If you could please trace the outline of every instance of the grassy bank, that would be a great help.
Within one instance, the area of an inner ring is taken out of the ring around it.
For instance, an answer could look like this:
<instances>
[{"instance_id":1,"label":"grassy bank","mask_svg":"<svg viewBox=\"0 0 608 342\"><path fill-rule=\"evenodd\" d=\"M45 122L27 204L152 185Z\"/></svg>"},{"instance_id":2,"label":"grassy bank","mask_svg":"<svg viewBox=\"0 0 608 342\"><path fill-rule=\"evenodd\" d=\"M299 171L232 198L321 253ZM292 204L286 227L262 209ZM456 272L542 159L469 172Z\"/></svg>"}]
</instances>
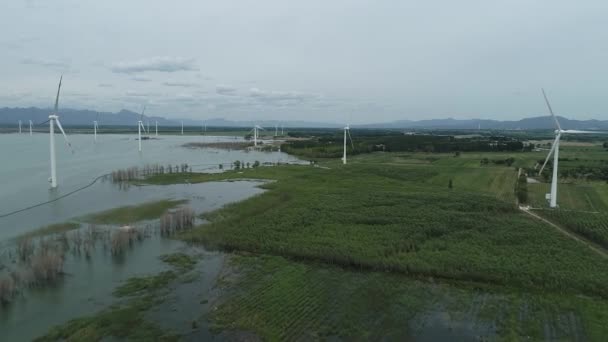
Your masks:
<instances>
[{"instance_id":1,"label":"grassy bank","mask_svg":"<svg viewBox=\"0 0 608 342\"><path fill-rule=\"evenodd\" d=\"M126 206L108 210L83 217L81 220L88 223L103 224L127 224L140 221L158 218L160 217L162 213L169 209L174 208L187 202L186 200L162 200L160 201L150 202L139 205L131 206Z\"/></svg>"},{"instance_id":2,"label":"grassy bank","mask_svg":"<svg viewBox=\"0 0 608 342\"><path fill-rule=\"evenodd\" d=\"M214 175L167 175L151 178L152 182L180 182L186 177L190 182L238 178L277 179L265 186L269 191L259 196L224 208L206 216L212 222L185 234L183 239L213 244L224 248L271 254L365 269L391 271L405 274L515 286L608 297L608 291L604 285L608 280L608 266L600 263L592 252L546 225L524 216L515 207L513 198L507 201L485 194L492 191L487 182L476 182L477 192L470 188L460 189L457 181L453 189L429 181L444 173L458 172L446 167L406 167L402 165L355 163L344 166L330 163L331 169L297 166L266 168ZM501 168L489 168L486 172L504 172Z\"/></svg>"}]
</instances>

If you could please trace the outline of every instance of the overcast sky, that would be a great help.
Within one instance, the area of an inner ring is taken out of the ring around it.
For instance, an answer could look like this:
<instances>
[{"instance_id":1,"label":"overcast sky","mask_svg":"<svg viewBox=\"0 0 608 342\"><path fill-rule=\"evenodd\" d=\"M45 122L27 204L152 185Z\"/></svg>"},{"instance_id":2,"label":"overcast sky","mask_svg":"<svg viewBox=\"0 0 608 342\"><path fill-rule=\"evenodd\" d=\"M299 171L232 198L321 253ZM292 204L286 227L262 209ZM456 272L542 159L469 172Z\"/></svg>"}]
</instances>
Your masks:
<instances>
[{"instance_id":1,"label":"overcast sky","mask_svg":"<svg viewBox=\"0 0 608 342\"><path fill-rule=\"evenodd\" d=\"M257 0L253 1L159 0L5 0L0 6L0 106L51 106L60 74L64 74L62 107L115 111L125 108L138 112L145 103L149 114L204 119L219 117L234 120L298 120L361 123L393 120L456 117L469 118L515 119L547 114L539 88L544 86L557 113L572 118L608 119L608 1L520 0L499 1L321 0Z\"/></svg>"}]
</instances>

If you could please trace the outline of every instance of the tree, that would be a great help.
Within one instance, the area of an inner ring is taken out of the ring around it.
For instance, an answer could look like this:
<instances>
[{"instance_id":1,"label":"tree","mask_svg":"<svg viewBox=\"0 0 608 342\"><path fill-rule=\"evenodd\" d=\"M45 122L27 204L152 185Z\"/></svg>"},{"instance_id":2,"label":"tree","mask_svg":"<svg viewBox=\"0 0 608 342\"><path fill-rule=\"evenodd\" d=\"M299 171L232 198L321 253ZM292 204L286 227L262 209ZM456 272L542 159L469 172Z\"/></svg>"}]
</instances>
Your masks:
<instances>
[{"instance_id":1,"label":"tree","mask_svg":"<svg viewBox=\"0 0 608 342\"><path fill-rule=\"evenodd\" d=\"M237 160L237 161L234 162L233 165L234 163L234 168L237 170L239 170L241 165L241 162Z\"/></svg>"},{"instance_id":2,"label":"tree","mask_svg":"<svg viewBox=\"0 0 608 342\"><path fill-rule=\"evenodd\" d=\"M450 179L448 184L448 188L451 189L453 188L453 183L452 179Z\"/></svg>"},{"instance_id":3,"label":"tree","mask_svg":"<svg viewBox=\"0 0 608 342\"><path fill-rule=\"evenodd\" d=\"M253 164L252 167L255 168L256 168L260 166L260 162L256 160Z\"/></svg>"}]
</instances>

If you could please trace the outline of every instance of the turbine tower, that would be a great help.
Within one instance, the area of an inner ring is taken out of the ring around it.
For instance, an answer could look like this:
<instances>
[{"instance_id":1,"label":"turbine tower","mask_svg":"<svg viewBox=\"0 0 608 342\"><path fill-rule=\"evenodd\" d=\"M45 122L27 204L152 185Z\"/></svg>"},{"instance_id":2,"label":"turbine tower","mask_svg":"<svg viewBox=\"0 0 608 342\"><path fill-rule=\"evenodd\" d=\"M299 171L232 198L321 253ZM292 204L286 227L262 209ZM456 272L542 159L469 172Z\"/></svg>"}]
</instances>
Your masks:
<instances>
[{"instance_id":1,"label":"turbine tower","mask_svg":"<svg viewBox=\"0 0 608 342\"><path fill-rule=\"evenodd\" d=\"M555 135L556 136L551 148L538 174L541 175L549 159L553 156L553 171L551 185L551 192L547 196L550 202L550 208L557 208L558 176L559 148L559 145L562 134L602 134L607 132L586 131L578 130L563 130L557 118L554 114L551 106L544 90L545 89L541 89L544 99L550 113L550 114L554 121L556 126Z\"/></svg>"},{"instance_id":2,"label":"turbine tower","mask_svg":"<svg viewBox=\"0 0 608 342\"><path fill-rule=\"evenodd\" d=\"M97 113L96 120L93 121L94 138L95 143L97 140L97 136L98 122L97 120L99 113Z\"/></svg>"},{"instance_id":3,"label":"turbine tower","mask_svg":"<svg viewBox=\"0 0 608 342\"><path fill-rule=\"evenodd\" d=\"M18 122L19 130L20 135L22 132L22 122L20 119Z\"/></svg>"},{"instance_id":4,"label":"turbine tower","mask_svg":"<svg viewBox=\"0 0 608 342\"><path fill-rule=\"evenodd\" d=\"M181 121L181 135L185 134L184 133L184 130L183 121Z\"/></svg>"},{"instance_id":5,"label":"turbine tower","mask_svg":"<svg viewBox=\"0 0 608 342\"><path fill-rule=\"evenodd\" d=\"M32 127L33 123L32 120L29 120L29 133L31 137L32 135Z\"/></svg>"},{"instance_id":6,"label":"turbine tower","mask_svg":"<svg viewBox=\"0 0 608 342\"><path fill-rule=\"evenodd\" d=\"M257 147L258 133L259 130L264 130L261 126L257 125L255 125L251 131L253 131L254 135L254 147Z\"/></svg>"},{"instance_id":7,"label":"turbine tower","mask_svg":"<svg viewBox=\"0 0 608 342\"><path fill-rule=\"evenodd\" d=\"M141 152L142 150L142 142L141 144L142 138L141 133L142 129L146 133L145 128L142 121L146 106L144 105L142 112L140 116L140 120L138 122L138 151Z\"/></svg>"},{"instance_id":8,"label":"turbine tower","mask_svg":"<svg viewBox=\"0 0 608 342\"><path fill-rule=\"evenodd\" d=\"M352 140L352 136L350 134L350 129L348 123L344 128L344 132L343 151L343 155L342 160L344 165L345 164L347 163L347 134L351 142L352 148L354 151L354 144Z\"/></svg>"},{"instance_id":9,"label":"turbine tower","mask_svg":"<svg viewBox=\"0 0 608 342\"><path fill-rule=\"evenodd\" d=\"M59 84L53 113L49 117L50 156L50 161L51 175L49 181L51 184L51 188L57 188L56 165L55 143L54 134L54 127L56 123L63 136L66 143L71 150L72 148L71 144L69 141L63 129L59 120L58 111L58 103L62 81L62 77L61 76Z\"/></svg>"},{"instance_id":10,"label":"turbine tower","mask_svg":"<svg viewBox=\"0 0 608 342\"><path fill-rule=\"evenodd\" d=\"M158 137L158 121L155 121L155 136Z\"/></svg>"}]
</instances>

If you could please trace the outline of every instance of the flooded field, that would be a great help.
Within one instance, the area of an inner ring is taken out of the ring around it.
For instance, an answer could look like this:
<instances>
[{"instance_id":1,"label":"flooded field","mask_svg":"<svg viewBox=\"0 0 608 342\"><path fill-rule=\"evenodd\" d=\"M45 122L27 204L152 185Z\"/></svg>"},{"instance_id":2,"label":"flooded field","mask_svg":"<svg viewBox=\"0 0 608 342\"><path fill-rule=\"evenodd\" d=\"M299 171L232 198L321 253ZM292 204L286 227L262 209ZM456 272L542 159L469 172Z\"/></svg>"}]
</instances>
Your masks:
<instances>
[{"instance_id":1,"label":"flooded field","mask_svg":"<svg viewBox=\"0 0 608 342\"><path fill-rule=\"evenodd\" d=\"M210 148L191 149L181 146L188 142L218 142L242 139L233 137L198 137L164 136L154 139L143 141L143 151L139 154L134 136L120 135L100 135L96 144L90 135L69 136L76 151L72 153L57 142L59 188L49 190L48 134L23 135L7 134L0 136L0 155L11 156L11 161L0 168L0 176L3 180L0 198L0 277L13 273L20 267L16 253L18 240L42 227L68 222L80 227L63 234L68 237L93 231L110 236L123 224L92 225L86 222L89 215L116 208L168 200L178 201L198 215L261 193L260 182L248 181L219 182L160 186L120 186L111 182L110 177L101 177L91 185L79 191L98 177L118 169L153 164L171 165L188 164L193 171L220 172L219 164L229 165L237 160L247 163L299 162L296 158L277 152L219 150ZM0 305L0 330L5 340L30 340L47 332L49 328L75 318L94 313L110 306L117 299L112 295L115 288L131 277L155 274L169 268L158 257L171 253L182 252L197 255L206 260L197 265L189 290L187 285L167 301L177 300L183 315L176 316L174 310L164 310L162 306L149 317L177 329L180 325L162 317L172 317L183 322L200 314L198 305L188 313L186 305L197 292L209 291L221 269L224 257L221 252L209 252L200 247L191 247L162 235L159 231L159 219L128 222L145 234L122 253L114 253L107 242L94 240L86 254L72 245L64 251L61 275L58 279L43 286L22 286L8 304ZM41 234L40 240L35 240L34 245L58 241L60 234ZM201 327L196 333L203 334L207 331Z\"/></svg>"}]
</instances>

